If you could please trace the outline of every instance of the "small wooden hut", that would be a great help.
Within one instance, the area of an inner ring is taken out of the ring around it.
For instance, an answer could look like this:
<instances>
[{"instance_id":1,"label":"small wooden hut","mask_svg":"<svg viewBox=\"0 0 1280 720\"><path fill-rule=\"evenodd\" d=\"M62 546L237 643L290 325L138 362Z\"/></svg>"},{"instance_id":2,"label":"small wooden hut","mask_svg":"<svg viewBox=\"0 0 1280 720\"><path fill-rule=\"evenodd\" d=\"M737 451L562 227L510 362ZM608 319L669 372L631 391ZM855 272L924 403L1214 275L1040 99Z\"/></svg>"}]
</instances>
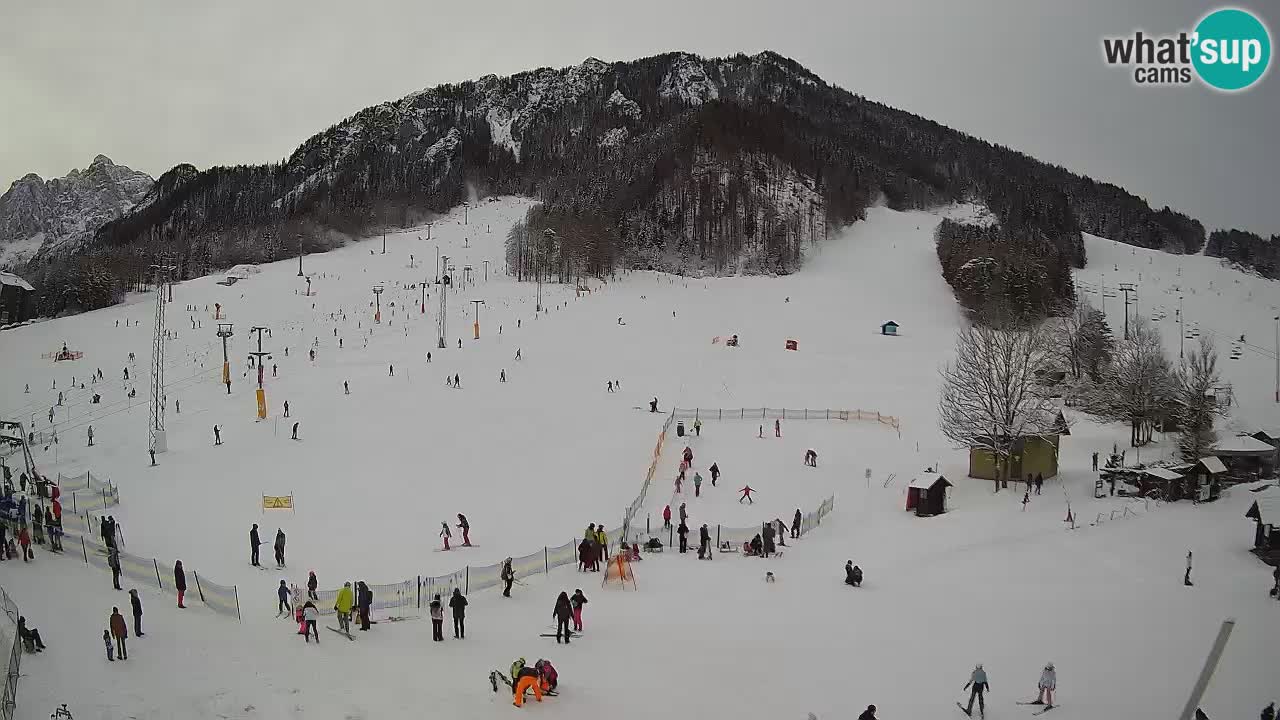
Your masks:
<instances>
[{"instance_id":1,"label":"small wooden hut","mask_svg":"<svg viewBox=\"0 0 1280 720\"><path fill-rule=\"evenodd\" d=\"M947 488L953 485L939 473L925 472L915 477L907 486L907 497L905 509L909 511L914 510L917 516L926 517L946 513L946 502Z\"/></svg>"}]
</instances>

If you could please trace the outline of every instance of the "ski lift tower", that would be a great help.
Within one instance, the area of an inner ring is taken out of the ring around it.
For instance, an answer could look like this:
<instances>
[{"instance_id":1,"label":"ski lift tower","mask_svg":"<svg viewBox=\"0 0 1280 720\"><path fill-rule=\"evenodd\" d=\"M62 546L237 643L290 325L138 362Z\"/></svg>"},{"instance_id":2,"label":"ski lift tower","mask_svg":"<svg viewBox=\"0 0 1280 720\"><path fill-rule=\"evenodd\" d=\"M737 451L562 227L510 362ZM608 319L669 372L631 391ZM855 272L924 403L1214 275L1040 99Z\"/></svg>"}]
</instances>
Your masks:
<instances>
[{"instance_id":1,"label":"ski lift tower","mask_svg":"<svg viewBox=\"0 0 1280 720\"><path fill-rule=\"evenodd\" d=\"M448 256L441 256L445 269L445 271L441 279L442 284L438 293L439 299L439 307L437 324L438 326L438 348L442 349L446 348L446 311L448 290L451 280L447 270Z\"/></svg>"},{"instance_id":2,"label":"ski lift tower","mask_svg":"<svg viewBox=\"0 0 1280 720\"><path fill-rule=\"evenodd\" d=\"M271 354L262 349L262 333L267 331L267 327L259 326L251 327L249 332L257 334L257 351L248 353L256 358L258 374L258 386L256 390L257 416L258 420L265 419L267 414L264 384L264 359Z\"/></svg>"},{"instance_id":3,"label":"ski lift tower","mask_svg":"<svg viewBox=\"0 0 1280 720\"><path fill-rule=\"evenodd\" d=\"M166 254L161 256L159 263L150 266L155 275L156 297L151 376L151 401L149 405L148 432L148 449L157 453L164 453L167 449L167 441L164 424L165 406L164 388L165 328L165 311L166 299L165 286L170 280L171 273L176 269L171 255Z\"/></svg>"}]
</instances>

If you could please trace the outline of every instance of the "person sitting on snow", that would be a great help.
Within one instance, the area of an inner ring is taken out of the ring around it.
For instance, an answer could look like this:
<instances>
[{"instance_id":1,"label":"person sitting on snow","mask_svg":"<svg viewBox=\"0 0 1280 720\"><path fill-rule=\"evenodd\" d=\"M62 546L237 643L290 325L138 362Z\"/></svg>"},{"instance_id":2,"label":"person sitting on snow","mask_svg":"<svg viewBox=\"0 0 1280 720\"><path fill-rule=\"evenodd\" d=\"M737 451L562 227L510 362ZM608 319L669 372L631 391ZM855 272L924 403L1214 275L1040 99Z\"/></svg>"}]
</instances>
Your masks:
<instances>
[{"instance_id":1,"label":"person sitting on snow","mask_svg":"<svg viewBox=\"0 0 1280 720\"><path fill-rule=\"evenodd\" d=\"M544 659L539 659L535 664L535 669L539 672L542 688L544 692L549 693L554 692L558 685L558 673L549 661Z\"/></svg>"},{"instance_id":2,"label":"person sitting on snow","mask_svg":"<svg viewBox=\"0 0 1280 720\"><path fill-rule=\"evenodd\" d=\"M521 658L521 667L518 673L512 677L514 688L514 695L513 704L517 707L522 707L524 700L524 696L529 690L533 690L537 703L542 701L543 690L539 680L539 672L534 668L523 665Z\"/></svg>"},{"instance_id":3,"label":"person sitting on snow","mask_svg":"<svg viewBox=\"0 0 1280 720\"><path fill-rule=\"evenodd\" d=\"M763 546L763 541L761 536L758 532L750 542L749 547L750 551L747 555L754 556L763 556L764 549Z\"/></svg>"}]
</instances>

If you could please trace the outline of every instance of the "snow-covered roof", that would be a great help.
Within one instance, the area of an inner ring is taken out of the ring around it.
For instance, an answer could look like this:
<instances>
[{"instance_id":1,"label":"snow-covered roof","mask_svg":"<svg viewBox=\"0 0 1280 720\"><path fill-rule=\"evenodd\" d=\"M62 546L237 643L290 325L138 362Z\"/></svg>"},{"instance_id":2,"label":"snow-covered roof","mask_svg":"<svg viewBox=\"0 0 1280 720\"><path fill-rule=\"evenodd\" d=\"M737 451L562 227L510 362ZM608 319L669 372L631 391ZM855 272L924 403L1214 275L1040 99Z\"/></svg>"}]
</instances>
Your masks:
<instances>
[{"instance_id":1,"label":"snow-covered roof","mask_svg":"<svg viewBox=\"0 0 1280 720\"><path fill-rule=\"evenodd\" d=\"M930 489L939 479L950 485L940 473L925 472L927 473L922 473L911 480L908 484L908 488L919 488Z\"/></svg>"},{"instance_id":2,"label":"snow-covered roof","mask_svg":"<svg viewBox=\"0 0 1280 720\"><path fill-rule=\"evenodd\" d=\"M32 286L20 277L14 274L6 272L0 272L0 285L6 285L19 287L27 291L32 291L35 289Z\"/></svg>"},{"instance_id":3,"label":"snow-covered roof","mask_svg":"<svg viewBox=\"0 0 1280 720\"><path fill-rule=\"evenodd\" d=\"M1257 508L1260 522L1269 525L1280 525L1280 487L1273 486L1257 494L1255 501Z\"/></svg>"},{"instance_id":4,"label":"snow-covered roof","mask_svg":"<svg viewBox=\"0 0 1280 720\"><path fill-rule=\"evenodd\" d=\"M1143 473L1159 479L1170 481L1180 479L1182 476L1178 473L1166 467L1152 467L1142 470Z\"/></svg>"},{"instance_id":5,"label":"snow-covered roof","mask_svg":"<svg viewBox=\"0 0 1280 720\"><path fill-rule=\"evenodd\" d=\"M1206 457L1200 458L1199 462L1204 465L1209 472L1214 474L1226 472L1226 468L1220 459L1214 456L1210 456Z\"/></svg>"},{"instance_id":6,"label":"snow-covered roof","mask_svg":"<svg viewBox=\"0 0 1280 720\"><path fill-rule=\"evenodd\" d=\"M1260 453L1267 454L1276 452L1275 447L1263 441L1247 435L1238 435L1230 438L1223 439L1214 446L1213 451L1221 453Z\"/></svg>"}]
</instances>

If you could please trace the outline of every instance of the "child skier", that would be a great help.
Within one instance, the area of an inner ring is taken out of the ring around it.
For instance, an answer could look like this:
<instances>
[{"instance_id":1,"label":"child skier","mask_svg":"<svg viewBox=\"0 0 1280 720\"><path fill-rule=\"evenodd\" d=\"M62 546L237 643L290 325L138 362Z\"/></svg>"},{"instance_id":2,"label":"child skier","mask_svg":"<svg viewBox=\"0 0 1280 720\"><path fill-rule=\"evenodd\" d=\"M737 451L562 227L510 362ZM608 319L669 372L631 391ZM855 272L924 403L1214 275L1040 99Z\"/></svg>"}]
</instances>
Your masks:
<instances>
[{"instance_id":1,"label":"child skier","mask_svg":"<svg viewBox=\"0 0 1280 720\"><path fill-rule=\"evenodd\" d=\"M446 551L450 550L449 542L451 537L451 532L447 522L442 522L442 529L439 535L443 540L443 549Z\"/></svg>"},{"instance_id":2,"label":"child skier","mask_svg":"<svg viewBox=\"0 0 1280 720\"><path fill-rule=\"evenodd\" d=\"M971 689L968 705L961 708L966 714L971 716L975 697L978 701L980 716L985 718L985 705L984 694L989 688L989 683L983 665L979 663L975 667L968 682L963 689Z\"/></svg>"},{"instance_id":3,"label":"child skier","mask_svg":"<svg viewBox=\"0 0 1280 720\"><path fill-rule=\"evenodd\" d=\"M109 630L104 629L103 636L107 656L109 661L114 662L114 646L112 640L111 635Z\"/></svg>"},{"instance_id":4,"label":"child skier","mask_svg":"<svg viewBox=\"0 0 1280 720\"><path fill-rule=\"evenodd\" d=\"M278 601L278 612L277 617L287 616L292 610L290 602L290 591L286 584L285 580L281 579L277 589Z\"/></svg>"},{"instance_id":5,"label":"child skier","mask_svg":"<svg viewBox=\"0 0 1280 720\"><path fill-rule=\"evenodd\" d=\"M572 611L573 627L574 631L579 633L583 631L582 618L583 607L588 601L581 589L576 589L574 594L570 599Z\"/></svg>"},{"instance_id":6,"label":"child skier","mask_svg":"<svg viewBox=\"0 0 1280 720\"><path fill-rule=\"evenodd\" d=\"M742 494L739 501L740 505L745 499L750 504L754 504L754 500L751 498L751 494L754 490L748 485L739 490Z\"/></svg>"},{"instance_id":7,"label":"child skier","mask_svg":"<svg viewBox=\"0 0 1280 720\"><path fill-rule=\"evenodd\" d=\"M1045 666L1043 670L1038 684L1039 694L1036 701L1031 704L1043 704L1049 707L1053 707L1053 694L1056 689L1056 671L1053 663L1049 662Z\"/></svg>"}]
</instances>

